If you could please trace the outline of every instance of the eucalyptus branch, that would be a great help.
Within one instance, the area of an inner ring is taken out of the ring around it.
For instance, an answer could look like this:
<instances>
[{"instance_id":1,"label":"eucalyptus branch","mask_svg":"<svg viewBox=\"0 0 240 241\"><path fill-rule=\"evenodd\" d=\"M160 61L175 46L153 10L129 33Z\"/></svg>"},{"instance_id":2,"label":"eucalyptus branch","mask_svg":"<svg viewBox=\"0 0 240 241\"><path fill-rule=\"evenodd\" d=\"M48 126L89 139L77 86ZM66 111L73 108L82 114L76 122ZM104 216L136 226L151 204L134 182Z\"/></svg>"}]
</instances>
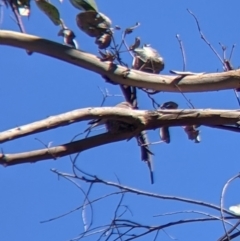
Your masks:
<instances>
[{"instance_id":1,"label":"eucalyptus branch","mask_svg":"<svg viewBox=\"0 0 240 241\"><path fill-rule=\"evenodd\" d=\"M13 154L9 154L1 153L0 156L0 164L6 166L27 163L32 163L40 161L48 160L52 159L53 160L76 153L102 145L111 143L131 138L133 133L129 133L123 132L125 133L117 133L119 134L111 133L106 133L91 137L81 140L60 145L55 147L51 147L32 151Z\"/></svg>"},{"instance_id":2,"label":"eucalyptus branch","mask_svg":"<svg viewBox=\"0 0 240 241\"><path fill-rule=\"evenodd\" d=\"M77 50L61 44L35 36L11 31L0 30L0 45L6 45L26 49L59 59L82 68L92 71L106 77L115 83L160 91L179 93L179 89L173 83L176 77L171 75L159 75L146 73L131 69L130 71L125 67L114 64L108 61L105 62L96 56L86 52ZM182 92L199 92L214 91L239 88L240 69L227 72L217 73L188 75L182 78L178 83L178 85Z\"/></svg>"},{"instance_id":3,"label":"eucalyptus branch","mask_svg":"<svg viewBox=\"0 0 240 241\"><path fill-rule=\"evenodd\" d=\"M21 126L1 132L0 133L0 143L9 141L29 135L37 133L83 121L102 118L102 119L123 121L132 124L136 127L136 134L143 130L147 130L159 128L162 126L181 126L198 124L196 125L205 125L210 127L235 131L240 120L239 111L237 110L225 110L203 109L193 109L161 110L154 111L142 110L127 110L122 108L112 107L97 107L93 108L87 108L79 109L54 116L49 117L45 119ZM125 135L127 137L131 136L131 134ZM229 125L225 127L220 125Z\"/></svg>"}]
</instances>

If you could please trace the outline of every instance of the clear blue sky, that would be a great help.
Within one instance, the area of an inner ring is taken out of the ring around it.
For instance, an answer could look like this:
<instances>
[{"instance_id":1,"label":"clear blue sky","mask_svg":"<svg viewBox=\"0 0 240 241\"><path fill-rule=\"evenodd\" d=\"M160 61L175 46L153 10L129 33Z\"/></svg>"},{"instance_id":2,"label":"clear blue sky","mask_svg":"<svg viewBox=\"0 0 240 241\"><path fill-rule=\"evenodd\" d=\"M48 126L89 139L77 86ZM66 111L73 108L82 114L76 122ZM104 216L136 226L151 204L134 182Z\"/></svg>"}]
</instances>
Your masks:
<instances>
[{"instance_id":1,"label":"clear blue sky","mask_svg":"<svg viewBox=\"0 0 240 241\"><path fill-rule=\"evenodd\" d=\"M240 171L239 148L239 134L208 128L200 127L202 140L199 145L189 141L181 128L171 128L171 144L153 145L156 183L151 186L147 167L140 159L140 153L135 140L121 142L96 148L80 154L78 164L85 170L104 179L116 181L116 174L123 184L136 188L161 194L177 196L201 200L219 205L221 192L225 182ZM232 64L236 69L239 65L240 44L239 33L239 1L194 1L154 0L149 3L145 1L109 1L97 0L99 10L110 17L114 25L120 25L123 29L140 21L141 25L127 40L130 44L137 35L141 37L143 43L149 43L161 53L165 60L165 68L162 74L168 74L170 69L182 70L182 59L176 34L180 34L183 41L187 58L187 70L195 72L211 72L222 71L220 62L205 43L201 40L194 20L186 10L188 8L196 14L206 37L222 55L219 42L228 47L227 51L230 52L232 44L236 44L232 60ZM98 87L107 88L111 94L121 94L119 87L105 83L100 76L69 64L35 53L31 56L26 55L24 50L0 45L1 86L0 91L1 114L0 123L0 131L2 131L58 114L79 108L99 106L103 99ZM75 237L84 230L80 211L56 221L40 224L44 220L60 215L82 204L83 197L80 191L74 185L52 173L51 168L71 173L71 164L69 156L55 161L50 160L33 164L19 165L0 169L0 190L1 194L0 217L0 240L16 241L21 240L45 241L52 240L65 241ZM124 202L133 211L133 216L127 215L126 217L144 224L158 225L168 221L197 216L192 214L170 216L166 218L152 218L153 215L169 212L188 210L199 210L218 215L220 213L199 206L164 200L155 200L129 195ZM69 142L75 135L82 132L88 123L79 123L73 125L34 135L5 143L0 146L4 153L14 153L44 148L43 144L34 138L53 145ZM222 222L207 222L176 226L165 230L170 236L186 241L215 240L223 234ZM196 108L239 109L233 90L228 91L186 94ZM24 20L27 32L59 42L63 41L57 34L59 30L36 6L33 1L31 17ZM75 17L78 11L66 0L62 4L54 0L67 26L75 31L80 49L96 54L97 50L93 40L80 31L76 26ZM94 224L109 223L112 218L112 210L117 204L119 196L101 202L95 206ZM171 100L177 102L181 108L188 108L186 101L180 94L160 93L154 96L159 103ZM240 202L239 182L231 185L226 194L225 208ZM4 9L3 21L0 28L19 31L13 20L10 9ZM152 109L151 101L139 90L139 104L141 109ZM102 195L113 190L97 186L93 189L92 198ZM107 99L105 106L111 106L123 100L120 96ZM148 133L152 142L159 140L158 131ZM165 233L160 232L159 240L171 240ZM151 240L150 236L138 240ZM86 240L96 240L93 236ZM116 34L120 37L120 32Z\"/></svg>"}]
</instances>

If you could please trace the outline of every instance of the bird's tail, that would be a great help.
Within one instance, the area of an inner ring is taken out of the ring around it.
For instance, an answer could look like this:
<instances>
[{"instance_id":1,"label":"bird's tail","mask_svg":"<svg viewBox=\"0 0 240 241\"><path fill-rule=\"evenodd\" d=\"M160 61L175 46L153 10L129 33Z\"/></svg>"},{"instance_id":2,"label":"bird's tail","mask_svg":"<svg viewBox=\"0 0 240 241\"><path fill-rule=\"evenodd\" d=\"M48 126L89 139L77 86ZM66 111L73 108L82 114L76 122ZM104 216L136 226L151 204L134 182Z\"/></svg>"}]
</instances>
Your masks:
<instances>
[{"instance_id":1,"label":"bird's tail","mask_svg":"<svg viewBox=\"0 0 240 241\"><path fill-rule=\"evenodd\" d=\"M141 158L148 166L150 173L151 182L153 185L154 181L153 168L153 164L152 155L154 155L149 149L148 145L146 145L148 142L147 134L146 131L142 131L137 138L138 142L141 147Z\"/></svg>"}]
</instances>

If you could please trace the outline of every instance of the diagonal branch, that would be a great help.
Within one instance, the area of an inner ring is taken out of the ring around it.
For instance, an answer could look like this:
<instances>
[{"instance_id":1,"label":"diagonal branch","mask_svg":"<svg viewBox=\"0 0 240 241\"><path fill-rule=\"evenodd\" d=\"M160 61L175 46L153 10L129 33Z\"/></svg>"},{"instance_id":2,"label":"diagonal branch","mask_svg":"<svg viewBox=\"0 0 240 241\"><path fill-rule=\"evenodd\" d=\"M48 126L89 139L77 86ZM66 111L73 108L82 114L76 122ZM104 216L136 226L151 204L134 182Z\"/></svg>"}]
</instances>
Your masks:
<instances>
[{"instance_id":1,"label":"diagonal branch","mask_svg":"<svg viewBox=\"0 0 240 241\"><path fill-rule=\"evenodd\" d=\"M72 154L81 152L85 150L93 148L98 146L115 142L127 139L133 136L131 133L125 133L120 133L116 134L110 133L106 133L91 137L81 140L65 144L60 145L55 147L46 148L32 151L13 154L3 154L5 153L0 154L0 164L5 166L9 166L19 164L30 163L52 159L55 160L61 157L67 156Z\"/></svg>"},{"instance_id":2,"label":"diagonal branch","mask_svg":"<svg viewBox=\"0 0 240 241\"><path fill-rule=\"evenodd\" d=\"M81 109L55 116L23 126L0 133L0 142L4 142L18 138L35 133L71 124L80 121L102 118L103 119L110 119L127 122L133 125L134 129L122 132L114 133L106 133L88 138L54 147L47 148L33 151L15 154L0 154L0 164L7 166L10 165L33 162L50 159L54 159L93 148L99 146L110 143L128 139L138 135L142 130L155 129L164 126L172 126L193 125L193 124L210 126L227 124L228 125L237 125L240 120L240 112L236 110L213 110L209 109L203 110L194 109L186 110L163 110L155 111L133 110L127 110L115 107L103 107L101 108L87 108Z\"/></svg>"},{"instance_id":3,"label":"diagonal branch","mask_svg":"<svg viewBox=\"0 0 240 241\"><path fill-rule=\"evenodd\" d=\"M127 68L108 62L104 62L94 55L68 47L58 43L35 36L11 31L0 30L0 45L7 45L26 49L59 59L99 74L106 77L117 84L127 85L144 88L151 89L158 91L173 92L179 92L179 88L176 87L175 76L165 75L159 75L146 73L132 69L128 72ZM215 73L195 75L189 75L182 78L178 83L178 85L182 92L197 92L214 91L239 88L240 86L240 69L221 73Z\"/></svg>"},{"instance_id":4,"label":"diagonal branch","mask_svg":"<svg viewBox=\"0 0 240 241\"><path fill-rule=\"evenodd\" d=\"M94 119L103 119L123 121L134 125L136 128L135 135L142 131L159 128L163 126L181 126L198 124L196 125L205 125L213 128L232 129L236 132L237 127L233 127L238 125L240 121L240 111L236 110L191 109L163 110L154 111L140 110L127 110L122 108L112 107L98 107L94 108L87 108L79 109L54 116L49 117L45 119L11 129L1 132L0 133L0 143L2 143L33 134L64 126L83 121ZM220 126L222 125L230 125L228 126Z\"/></svg>"}]
</instances>

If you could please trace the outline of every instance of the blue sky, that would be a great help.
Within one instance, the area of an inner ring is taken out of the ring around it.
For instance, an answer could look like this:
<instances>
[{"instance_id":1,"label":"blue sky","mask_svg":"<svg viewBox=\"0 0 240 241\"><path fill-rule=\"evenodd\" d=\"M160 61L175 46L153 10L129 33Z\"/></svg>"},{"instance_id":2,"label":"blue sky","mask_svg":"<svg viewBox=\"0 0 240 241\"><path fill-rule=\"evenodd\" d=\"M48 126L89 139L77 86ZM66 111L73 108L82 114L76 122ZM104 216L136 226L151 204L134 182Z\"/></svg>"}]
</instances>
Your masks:
<instances>
[{"instance_id":1,"label":"blue sky","mask_svg":"<svg viewBox=\"0 0 240 241\"><path fill-rule=\"evenodd\" d=\"M77 161L78 165L86 171L105 179L117 182L116 174L124 185L165 195L179 196L203 201L219 205L222 188L227 180L238 173L240 169L238 148L239 134L200 126L202 142L198 144L189 141L181 128L171 128L171 144L153 145L155 174L156 183L151 186L147 167L140 159L140 153L135 140L121 142L103 146L81 153ZM229 54L232 45L236 44L231 63L236 69L239 65L240 42L239 37L239 1L192 1L154 0L147 4L143 1L109 1L97 0L99 10L111 18L113 25L119 25L123 29L140 22L141 26L126 39L130 45L136 36L140 36L143 43L149 43L160 52L166 62L163 74L168 74L171 69L182 70L182 57L175 35L179 33L184 44L187 60L187 70L195 72L211 72L222 71L221 63L200 38L195 21L186 10L188 8L195 13L206 37L222 56L219 42L226 46ZM0 91L1 114L0 123L0 132L9 129L79 108L99 106L102 100L102 95L98 87L108 89L111 94L121 94L120 89L105 82L100 76L75 66L35 53L31 56L27 55L24 50L0 45L1 86ZM52 240L65 241L75 237L84 230L80 211L52 222L41 224L41 221L57 216L81 205L84 198L81 192L73 184L62 178L59 178L49 170L53 168L63 172L71 173L71 164L69 156L55 161L50 160L33 164L18 165L0 169L0 188L1 194L0 217L0 240L28 240L43 241ZM196 210L218 215L218 212L198 206L165 200L154 200L129 194L123 201L133 211L133 217L126 213L125 217L143 224L158 225L183 218L197 217L196 215L188 214L154 218L153 215L184 210ZM77 134L82 132L88 125L84 122L37 134L1 144L1 149L6 153L15 153L44 148L41 142L56 145L69 142ZM224 232L221 222L206 222L175 226L165 230L169 235L180 240L217 240ZM219 92L186 94L196 108L239 109L233 90ZM62 43L62 38L57 36L59 29L39 10L33 1L31 17L24 22L27 32ZM79 30L75 22L75 17L78 11L66 0L62 4L56 0L53 0L67 26L75 32L81 50L97 54L97 48L93 40ZM120 196L98 202L94 208L94 226L109 223ZM239 185L236 180L227 190L225 200L225 208L240 202ZM180 108L188 108L186 101L180 94L159 93L153 97L160 103L171 100L177 102ZM18 31L17 26L12 19L10 10L5 8L1 28ZM140 109L152 109L151 101L140 91L138 92ZM100 185L93 188L92 199L115 190ZM123 100L123 97L109 97L104 105L111 106ZM152 142L159 140L158 130L149 132L149 137ZM160 232L158 240L171 240L164 232ZM130 57L126 54L121 57L130 62ZM116 32L116 38L120 40L121 32ZM138 240L152 240L150 236ZM96 240L94 236L85 240ZM87 185L80 183L85 190ZM93 131L93 135L101 132Z\"/></svg>"}]
</instances>

